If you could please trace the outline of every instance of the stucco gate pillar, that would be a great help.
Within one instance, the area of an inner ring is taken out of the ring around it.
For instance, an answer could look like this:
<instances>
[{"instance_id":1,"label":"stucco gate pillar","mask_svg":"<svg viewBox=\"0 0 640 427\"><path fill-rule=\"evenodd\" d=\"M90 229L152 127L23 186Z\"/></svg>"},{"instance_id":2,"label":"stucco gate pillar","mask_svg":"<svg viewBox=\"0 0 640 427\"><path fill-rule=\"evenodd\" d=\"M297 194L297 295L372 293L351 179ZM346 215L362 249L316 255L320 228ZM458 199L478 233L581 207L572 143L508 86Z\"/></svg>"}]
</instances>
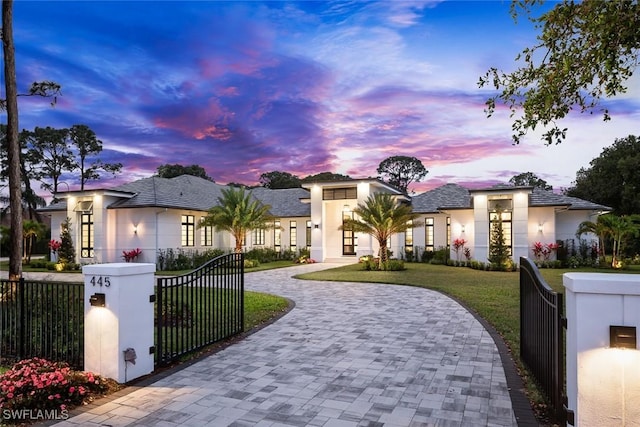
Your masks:
<instances>
[{"instance_id":1,"label":"stucco gate pillar","mask_svg":"<svg viewBox=\"0 0 640 427\"><path fill-rule=\"evenodd\" d=\"M640 426L640 353L637 342L636 333L640 325L640 275L591 273L567 273L562 277L566 290L567 344L566 359L568 408L575 413L575 426L587 427Z\"/></svg>"},{"instance_id":2,"label":"stucco gate pillar","mask_svg":"<svg viewBox=\"0 0 640 427\"><path fill-rule=\"evenodd\" d=\"M89 264L83 267L85 291L84 361L86 370L111 378L123 383L148 374L154 370L154 356L150 351L154 343L154 306L153 302L155 265L142 263Z\"/></svg>"}]
</instances>

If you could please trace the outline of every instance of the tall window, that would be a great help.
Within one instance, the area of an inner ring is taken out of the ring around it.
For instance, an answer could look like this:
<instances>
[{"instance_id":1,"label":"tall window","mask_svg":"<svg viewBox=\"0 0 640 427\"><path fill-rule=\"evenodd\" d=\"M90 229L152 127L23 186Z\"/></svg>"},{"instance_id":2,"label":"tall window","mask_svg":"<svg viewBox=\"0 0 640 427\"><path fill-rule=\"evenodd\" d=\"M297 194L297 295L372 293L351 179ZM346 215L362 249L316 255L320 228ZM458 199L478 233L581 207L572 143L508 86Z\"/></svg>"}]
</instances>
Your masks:
<instances>
[{"instance_id":1,"label":"tall window","mask_svg":"<svg viewBox=\"0 0 640 427\"><path fill-rule=\"evenodd\" d=\"M204 225L200 227L201 233L201 246L212 246L213 242L213 227L209 225ZM204 222L204 217L201 218L201 223Z\"/></svg>"},{"instance_id":2,"label":"tall window","mask_svg":"<svg viewBox=\"0 0 640 427\"><path fill-rule=\"evenodd\" d=\"M311 247L312 226L312 222L309 220L308 220L306 222L306 247L308 251Z\"/></svg>"},{"instance_id":3,"label":"tall window","mask_svg":"<svg viewBox=\"0 0 640 427\"><path fill-rule=\"evenodd\" d=\"M296 221L290 221L290 250L295 251L297 250L297 225Z\"/></svg>"},{"instance_id":4,"label":"tall window","mask_svg":"<svg viewBox=\"0 0 640 427\"><path fill-rule=\"evenodd\" d=\"M412 252L413 250L413 222L409 220L409 225L410 225L405 232L405 252Z\"/></svg>"},{"instance_id":5,"label":"tall window","mask_svg":"<svg viewBox=\"0 0 640 427\"><path fill-rule=\"evenodd\" d=\"M279 220L275 220L277 221L274 221L274 249L279 252L280 252L281 249L282 239L281 240L282 234L281 223Z\"/></svg>"},{"instance_id":6,"label":"tall window","mask_svg":"<svg viewBox=\"0 0 640 427\"><path fill-rule=\"evenodd\" d=\"M355 239L354 232L350 230L343 229L343 255L356 255L355 246ZM353 211L343 211L343 225L345 220L353 219Z\"/></svg>"},{"instance_id":7,"label":"tall window","mask_svg":"<svg viewBox=\"0 0 640 427\"><path fill-rule=\"evenodd\" d=\"M512 253L512 212L506 211L489 212L490 215L490 237L491 233L500 221L500 218L502 221L502 227L505 246L506 246L510 256Z\"/></svg>"},{"instance_id":8,"label":"tall window","mask_svg":"<svg viewBox=\"0 0 640 427\"><path fill-rule=\"evenodd\" d=\"M446 218L447 227L446 231L447 235L446 240L446 245L447 249L450 249L451 241L451 218L449 217Z\"/></svg>"},{"instance_id":9,"label":"tall window","mask_svg":"<svg viewBox=\"0 0 640 427\"><path fill-rule=\"evenodd\" d=\"M425 218L425 251L434 251L434 218Z\"/></svg>"},{"instance_id":10,"label":"tall window","mask_svg":"<svg viewBox=\"0 0 640 427\"><path fill-rule=\"evenodd\" d=\"M80 253L82 258L92 258L94 255L94 229L93 216L92 211L85 211L80 214L80 235L81 249Z\"/></svg>"},{"instance_id":11,"label":"tall window","mask_svg":"<svg viewBox=\"0 0 640 427\"><path fill-rule=\"evenodd\" d=\"M195 217L192 215L181 215L181 246L194 246L195 234Z\"/></svg>"},{"instance_id":12,"label":"tall window","mask_svg":"<svg viewBox=\"0 0 640 427\"><path fill-rule=\"evenodd\" d=\"M265 234L266 234L264 229L255 229L253 230L252 231L252 239L253 245L264 245L265 243Z\"/></svg>"}]
</instances>

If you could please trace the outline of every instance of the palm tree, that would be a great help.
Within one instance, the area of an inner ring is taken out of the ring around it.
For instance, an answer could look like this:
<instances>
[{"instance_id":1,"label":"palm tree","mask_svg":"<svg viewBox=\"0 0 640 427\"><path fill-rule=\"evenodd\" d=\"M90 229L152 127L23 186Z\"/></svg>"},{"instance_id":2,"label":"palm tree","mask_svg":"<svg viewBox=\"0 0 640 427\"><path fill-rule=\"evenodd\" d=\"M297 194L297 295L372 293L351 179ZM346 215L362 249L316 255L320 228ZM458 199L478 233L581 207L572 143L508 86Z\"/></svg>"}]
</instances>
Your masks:
<instances>
[{"instance_id":1,"label":"palm tree","mask_svg":"<svg viewBox=\"0 0 640 427\"><path fill-rule=\"evenodd\" d=\"M207 226L212 226L220 230L227 231L231 233L235 239L235 253L242 253L242 247L243 239L247 232L256 229L266 229L273 228L274 224L273 219L269 212L271 207L268 205L264 205L252 197L251 192L245 192L244 188L231 188L222 190L222 196L218 198L219 205L213 207L209 210L207 215L198 227Z\"/></svg>"},{"instance_id":2,"label":"palm tree","mask_svg":"<svg viewBox=\"0 0 640 427\"><path fill-rule=\"evenodd\" d=\"M340 229L363 233L371 235L379 243L379 264L378 268L381 268L387 260L387 242L391 235L405 231L412 226L413 219L418 216L412 212L411 207L407 205L398 203L396 199L389 194L385 193L375 193L368 198L362 205L358 205L353 211L360 219L346 219Z\"/></svg>"},{"instance_id":3,"label":"palm tree","mask_svg":"<svg viewBox=\"0 0 640 427\"><path fill-rule=\"evenodd\" d=\"M35 221L29 220L25 220L23 223L24 253L23 258L26 259L27 263L31 261L31 257L33 248L33 243L34 237L37 241L41 237L43 237L46 228L44 224Z\"/></svg>"},{"instance_id":4,"label":"palm tree","mask_svg":"<svg viewBox=\"0 0 640 427\"><path fill-rule=\"evenodd\" d=\"M638 215L626 216L618 216L611 214L599 216L596 223L586 221L580 224L578 228L577 236L586 233L593 233L597 235L602 249L602 255L606 260L606 255L604 249L604 241L608 238L612 238L612 259L611 266L619 269L622 250L627 239L633 236L637 236L640 231L638 223L640 217Z\"/></svg>"}]
</instances>

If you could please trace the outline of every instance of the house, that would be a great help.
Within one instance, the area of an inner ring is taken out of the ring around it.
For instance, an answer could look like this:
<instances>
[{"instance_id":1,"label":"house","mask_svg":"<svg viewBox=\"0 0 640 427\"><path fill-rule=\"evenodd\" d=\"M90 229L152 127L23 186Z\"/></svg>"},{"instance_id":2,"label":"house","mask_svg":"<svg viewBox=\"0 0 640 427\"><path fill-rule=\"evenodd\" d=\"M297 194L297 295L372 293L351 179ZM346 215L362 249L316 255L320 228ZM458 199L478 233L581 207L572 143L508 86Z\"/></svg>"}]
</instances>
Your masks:
<instances>
[{"instance_id":1,"label":"house","mask_svg":"<svg viewBox=\"0 0 640 427\"><path fill-rule=\"evenodd\" d=\"M506 185L470 190L456 184L448 184L415 196L409 196L393 186L373 178L304 184L303 188L274 190L263 188L252 189L252 196L270 206L276 224L273 230L253 230L246 236L244 244L247 249L265 247L281 251L290 250L297 253L302 249L310 251L310 256L320 262L355 262L359 256L377 254L378 244L370 236L339 229L344 219L354 217L353 209L374 193L385 192L410 205L419 216L408 231L392 236L389 246L395 256L402 257L409 251L416 253L451 247L455 239L464 239L473 259L486 262L489 252L489 235L492 224L501 215L507 245L511 247L513 258L532 255L533 242L554 243L559 240L574 239L577 225L611 209L605 206L531 187L517 187ZM231 250L235 244L229 233L198 226L210 208L216 204L225 186L197 177L184 175L171 179L150 177L111 188L60 193L60 201L41 209L42 214L51 215L52 239L66 218L70 218L78 264L120 262L124 251L139 248L143 251L137 261L154 263L160 249L202 250L217 248Z\"/></svg>"}]
</instances>

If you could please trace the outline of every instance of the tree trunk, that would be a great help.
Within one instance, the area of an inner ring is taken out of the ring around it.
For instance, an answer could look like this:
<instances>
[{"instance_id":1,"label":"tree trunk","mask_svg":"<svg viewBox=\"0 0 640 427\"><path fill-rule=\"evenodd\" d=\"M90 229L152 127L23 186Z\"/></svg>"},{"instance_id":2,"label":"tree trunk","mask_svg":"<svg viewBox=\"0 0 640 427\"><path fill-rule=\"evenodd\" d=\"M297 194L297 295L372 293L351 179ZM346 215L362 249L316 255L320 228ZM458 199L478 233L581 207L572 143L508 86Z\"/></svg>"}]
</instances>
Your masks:
<instances>
[{"instance_id":1,"label":"tree trunk","mask_svg":"<svg viewBox=\"0 0 640 427\"><path fill-rule=\"evenodd\" d=\"M10 246L9 280L18 280L22 274L22 267L21 260L23 236L21 177L20 161L21 149L18 136L18 119L17 88L15 66L15 52L12 27L12 14L13 0L2 0L2 32L3 50L5 62L5 81L7 116L8 168L11 221Z\"/></svg>"}]
</instances>

